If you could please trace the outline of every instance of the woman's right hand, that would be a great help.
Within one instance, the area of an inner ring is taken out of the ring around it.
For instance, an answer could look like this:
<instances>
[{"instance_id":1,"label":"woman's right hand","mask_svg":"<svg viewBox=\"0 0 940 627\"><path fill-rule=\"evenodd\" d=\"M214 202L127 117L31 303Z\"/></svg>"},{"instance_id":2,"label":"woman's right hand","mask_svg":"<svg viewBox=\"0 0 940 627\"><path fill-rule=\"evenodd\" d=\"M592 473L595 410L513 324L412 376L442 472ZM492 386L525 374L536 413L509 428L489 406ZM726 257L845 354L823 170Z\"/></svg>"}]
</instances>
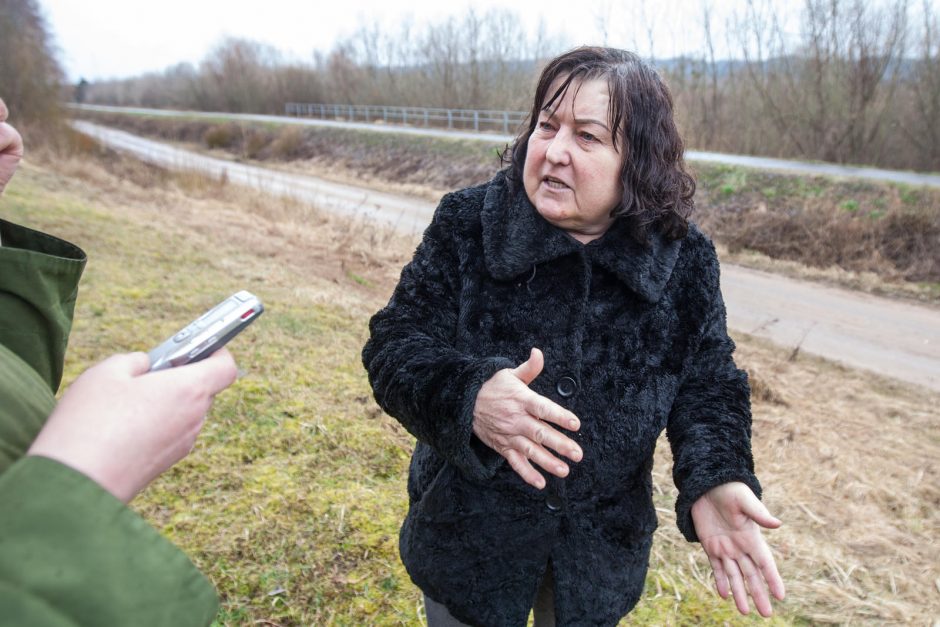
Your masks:
<instances>
[{"instance_id":1,"label":"woman's right hand","mask_svg":"<svg viewBox=\"0 0 940 627\"><path fill-rule=\"evenodd\" d=\"M484 383L477 396L473 414L473 433L485 444L503 456L519 476L527 483L538 489L545 488L545 478L532 466L533 462L555 476L566 477L569 471L568 466L549 451L551 449L575 462L582 460L583 452L575 442L550 426L549 422L574 432L581 428L578 416L527 387L542 371L544 364L542 352L534 347L527 361L512 369L500 370Z\"/></svg>"}]
</instances>

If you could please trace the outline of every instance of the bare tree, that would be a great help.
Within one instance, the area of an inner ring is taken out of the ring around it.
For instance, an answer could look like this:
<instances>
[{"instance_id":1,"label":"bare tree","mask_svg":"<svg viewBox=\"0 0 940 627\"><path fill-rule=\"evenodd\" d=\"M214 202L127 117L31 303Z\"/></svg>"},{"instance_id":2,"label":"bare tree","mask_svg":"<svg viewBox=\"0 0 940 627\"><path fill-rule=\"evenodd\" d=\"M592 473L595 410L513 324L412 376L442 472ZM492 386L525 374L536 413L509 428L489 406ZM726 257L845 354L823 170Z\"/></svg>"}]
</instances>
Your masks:
<instances>
[{"instance_id":1,"label":"bare tree","mask_svg":"<svg viewBox=\"0 0 940 627\"><path fill-rule=\"evenodd\" d=\"M338 45L329 55L326 65L326 70L330 86L334 90L333 101L340 103L351 103L358 102L359 88L362 83L362 69L355 61L353 52L348 45Z\"/></svg>"},{"instance_id":2,"label":"bare tree","mask_svg":"<svg viewBox=\"0 0 940 627\"><path fill-rule=\"evenodd\" d=\"M451 17L440 23L429 27L424 39L422 49L426 62L425 70L430 81L437 85L438 90L434 105L444 107L456 107L460 105L458 67L461 60L462 43L460 39L458 26L455 18Z\"/></svg>"},{"instance_id":3,"label":"bare tree","mask_svg":"<svg viewBox=\"0 0 940 627\"><path fill-rule=\"evenodd\" d=\"M747 12L737 25L747 76L761 103L761 111L783 141L778 143L776 152L840 162L870 160L870 153L877 150L877 142L889 116L889 108L900 77L899 69L905 45L907 7L904 0L893 5L879 7L860 0L807 0L804 8L802 43L795 47L789 45L777 14L767 1L748 0Z\"/></svg>"},{"instance_id":4,"label":"bare tree","mask_svg":"<svg viewBox=\"0 0 940 627\"><path fill-rule=\"evenodd\" d=\"M911 104L909 112L901 125L907 140L917 149L917 163L921 168L940 171L940 20L929 0L922 0L921 30L919 34L917 55L906 91Z\"/></svg>"},{"instance_id":5,"label":"bare tree","mask_svg":"<svg viewBox=\"0 0 940 627\"><path fill-rule=\"evenodd\" d=\"M610 0L604 0L596 5L593 14L595 25L600 35L600 43L605 46L609 45L610 35L610 28L612 21L612 6Z\"/></svg>"},{"instance_id":6,"label":"bare tree","mask_svg":"<svg viewBox=\"0 0 940 627\"><path fill-rule=\"evenodd\" d=\"M269 97L271 85L270 81L273 69L281 64L280 53L273 47L249 40L234 38L229 38L222 41L201 64L201 71L209 83L213 99L222 110L233 111L270 111L274 108ZM280 110L281 104L275 110Z\"/></svg>"},{"instance_id":7,"label":"bare tree","mask_svg":"<svg viewBox=\"0 0 940 627\"><path fill-rule=\"evenodd\" d=\"M56 125L61 118L60 89L64 79L62 71L57 61L46 24L36 0L0 0L0 95L9 107L12 119L18 123L35 124L48 127Z\"/></svg>"},{"instance_id":8,"label":"bare tree","mask_svg":"<svg viewBox=\"0 0 940 627\"><path fill-rule=\"evenodd\" d=\"M701 135L705 145L714 145L717 135L722 113L720 105L721 99L719 88L719 72L713 35L713 11L709 0L702 0L702 21L706 55L705 72L707 73L708 87L701 100L702 128Z\"/></svg>"}]
</instances>

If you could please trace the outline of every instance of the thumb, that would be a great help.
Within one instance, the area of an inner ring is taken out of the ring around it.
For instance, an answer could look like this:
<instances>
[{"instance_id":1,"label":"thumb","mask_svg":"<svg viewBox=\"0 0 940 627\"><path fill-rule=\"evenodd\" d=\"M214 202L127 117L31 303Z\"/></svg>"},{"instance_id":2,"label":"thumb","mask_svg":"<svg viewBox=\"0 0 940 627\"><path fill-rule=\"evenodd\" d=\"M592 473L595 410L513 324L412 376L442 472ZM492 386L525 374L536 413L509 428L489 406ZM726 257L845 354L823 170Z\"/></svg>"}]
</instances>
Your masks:
<instances>
[{"instance_id":1,"label":"thumb","mask_svg":"<svg viewBox=\"0 0 940 627\"><path fill-rule=\"evenodd\" d=\"M213 396L229 386L236 380L238 372L234 359L231 354L226 348L222 348L204 360L160 371L154 374L159 376L165 380L187 380L191 382L195 382Z\"/></svg>"},{"instance_id":2,"label":"thumb","mask_svg":"<svg viewBox=\"0 0 940 627\"><path fill-rule=\"evenodd\" d=\"M530 354L529 359L518 366L512 371L514 375L527 385L531 383L541 372L544 366L544 358L540 349L532 347Z\"/></svg>"},{"instance_id":3,"label":"thumb","mask_svg":"<svg viewBox=\"0 0 940 627\"><path fill-rule=\"evenodd\" d=\"M107 364L107 367L112 368L132 377L140 376L148 372L150 367L150 363L149 358L146 353L140 352L134 352L123 354L116 354L111 356L102 362L101 365Z\"/></svg>"},{"instance_id":4,"label":"thumb","mask_svg":"<svg viewBox=\"0 0 940 627\"><path fill-rule=\"evenodd\" d=\"M764 504L756 497L756 496L752 495L742 503L742 512L761 526L766 528L773 529L780 527L783 523L771 514Z\"/></svg>"}]
</instances>

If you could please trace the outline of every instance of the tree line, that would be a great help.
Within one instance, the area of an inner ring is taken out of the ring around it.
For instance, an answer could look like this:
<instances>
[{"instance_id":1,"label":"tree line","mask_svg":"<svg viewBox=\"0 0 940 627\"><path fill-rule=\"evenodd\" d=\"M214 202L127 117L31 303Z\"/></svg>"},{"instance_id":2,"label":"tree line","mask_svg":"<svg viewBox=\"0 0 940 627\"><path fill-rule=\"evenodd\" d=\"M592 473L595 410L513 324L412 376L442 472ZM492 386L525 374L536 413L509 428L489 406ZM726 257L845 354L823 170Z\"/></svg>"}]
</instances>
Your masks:
<instances>
[{"instance_id":1,"label":"tree line","mask_svg":"<svg viewBox=\"0 0 940 627\"><path fill-rule=\"evenodd\" d=\"M767 0L748 0L745 9L732 17L730 36L740 52L738 62L722 62L715 59L708 4L703 11L706 51L701 57L681 59L668 73L688 142L693 146L718 151L813 159L841 163L871 164L889 168L940 171L940 27L937 12L929 0L914 6L907 0L878 4L857 0L804 0L798 38L789 36Z\"/></svg>"},{"instance_id":2,"label":"tree line","mask_svg":"<svg viewBox=\"0 0 940 627\"><path fill-rule=\"evenodd\" d=\"M543 25L533 36L526 33L515 13L507 10L492 10L482 14L472 9L462 16L420 26L407 19L394 30L378 22L363 23L352 35L338 42L328 53L316 52L308 63L288 60L275 47L249 40L229 38L219 43L198 65L183 63L159 72L128 79L98 82L87 86L82 95L87 102L147 106L174 106L210 110L276 113L284 112L284 102L305 102L458 108L527 108L528 92L538 59L545 59L565 48L561 39L548 35Z\"/></svg>"},{"instance_id":3,"label":"tree line","mask_svg":"<svg viewBox=\"0 0 940 627\"><path fill-rule=\"evenodd\" d=\"M673 89L678 117L689 148L940 172L940 17L931 0L899 0L879 3L862 0L803 0L796 32L784 24L772 0L744 0L735 11L717 16L714 0L704 0L698 5L701 52L668 59L652 59ZM527 110L537 74L545 60L573 45L541 26L533 33L526 32L516 12L505 10L470 11L431 23L403 22L394 28L368 21L326 53L316 52L308 62L289 59L272 46L244 39L224 39L198 64L185 63L138 77L85 84L72 90L71 97L91 103L241 112L281 113L286 102L420 106L475 109ZM62 81L54 55L28 52L48 45L34 0L0 0L0 87L13 104L49 102L43 95ZM635 0L623 8L632 16L643 14L647 0ZM604 15L604 38L614 19ZM732 59L719 58L719 49Z\"/></svg>"}]
</instances>

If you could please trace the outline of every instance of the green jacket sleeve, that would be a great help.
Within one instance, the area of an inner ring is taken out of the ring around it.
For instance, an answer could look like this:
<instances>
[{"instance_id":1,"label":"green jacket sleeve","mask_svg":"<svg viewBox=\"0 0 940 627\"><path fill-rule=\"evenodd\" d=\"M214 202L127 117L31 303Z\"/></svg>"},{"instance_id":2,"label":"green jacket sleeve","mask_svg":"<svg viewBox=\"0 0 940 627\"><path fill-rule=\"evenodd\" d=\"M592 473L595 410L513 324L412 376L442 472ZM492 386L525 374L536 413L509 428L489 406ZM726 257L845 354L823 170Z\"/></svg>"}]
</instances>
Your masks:
<instances>
[{"instance_id":1,"label":"green jacket sleeve","mask_svg":"<svg viewBox=\"0 0 940 627\"><path fill-rule=\"evenodd\" d=\"M0 476L0 605L0 625L63 626L85 625L99 627L118 625L182 627L210 624L219 607L214 588L185 555L124 504L87 477L55 461L40 457L25 457L14 464Z\"/></svg>"}]
</instances>

